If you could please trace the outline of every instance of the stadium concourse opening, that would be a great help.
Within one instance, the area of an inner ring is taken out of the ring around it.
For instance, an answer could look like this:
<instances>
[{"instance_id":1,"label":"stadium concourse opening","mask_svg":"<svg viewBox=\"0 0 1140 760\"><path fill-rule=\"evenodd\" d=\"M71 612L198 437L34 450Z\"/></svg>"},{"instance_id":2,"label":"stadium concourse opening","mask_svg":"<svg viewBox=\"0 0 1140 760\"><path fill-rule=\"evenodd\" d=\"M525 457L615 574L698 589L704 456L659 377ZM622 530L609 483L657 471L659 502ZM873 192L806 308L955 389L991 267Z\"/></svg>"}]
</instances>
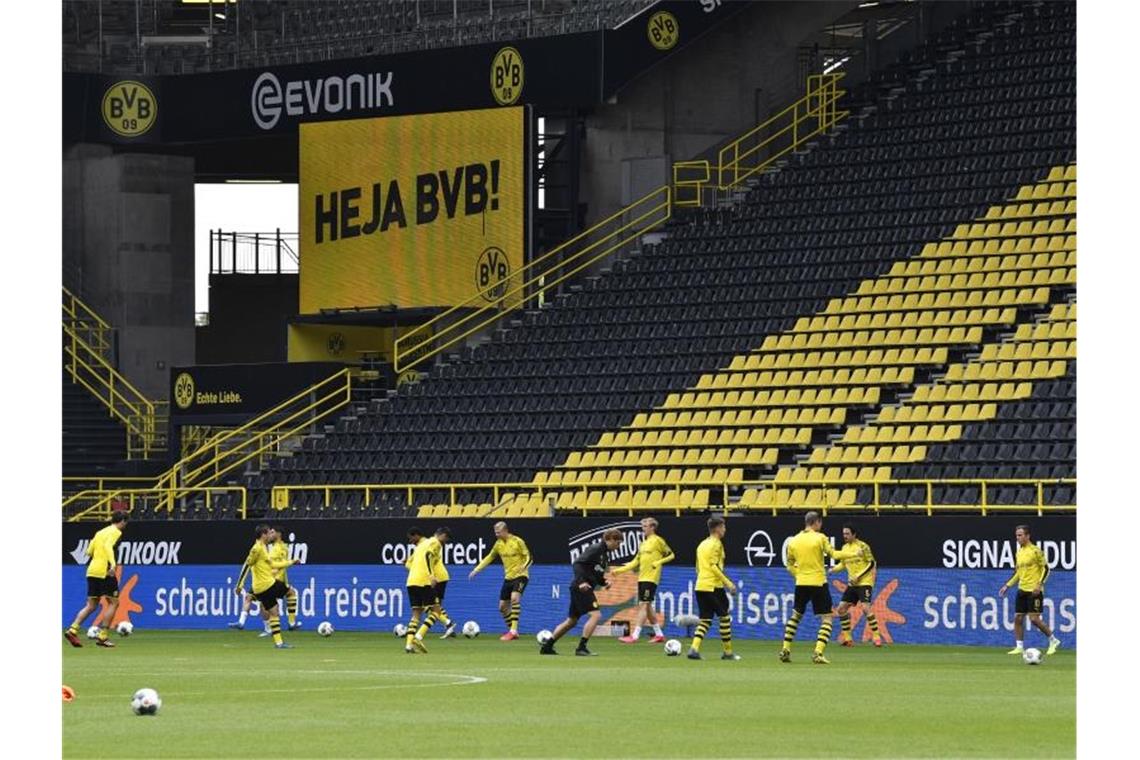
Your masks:
<instances>
[{"instance_id":1,"label":"stadium concourse opening","mask_svg":"<svg viewBox=\"0 0 1140 760\"><path fill-rule=\"evenodd\" d=\"M876 694L858 720L812 724L812 746L842 746L852 756L1072 755L1075 750L1077 226L1075 2L722 2L718 0L341 0L337 2L64 2L63 453L61 626L65 683L64 755L88 754L92 732L119 714L159 717L115 722L131 755L232 756L264 751L265 737L234 718L235 698L272 709L296 756L404 756L424 753L483 757L803 754L802 714L850 714L850 693ZM590 730L573 734L515 709L505 734L503 704L552 704L555 696L590 716ZM263 216L233 199L237 188L277 195ZM209 262L208 305L196 308L196 255ZM653 726L658 752L633 743L628 726ZM1007 716L1032 714L1033 731L1010 731ZM431 740L406 721L433 714ZM620 710L597 710L599 688Z\"/></svg>"}]
</instances>

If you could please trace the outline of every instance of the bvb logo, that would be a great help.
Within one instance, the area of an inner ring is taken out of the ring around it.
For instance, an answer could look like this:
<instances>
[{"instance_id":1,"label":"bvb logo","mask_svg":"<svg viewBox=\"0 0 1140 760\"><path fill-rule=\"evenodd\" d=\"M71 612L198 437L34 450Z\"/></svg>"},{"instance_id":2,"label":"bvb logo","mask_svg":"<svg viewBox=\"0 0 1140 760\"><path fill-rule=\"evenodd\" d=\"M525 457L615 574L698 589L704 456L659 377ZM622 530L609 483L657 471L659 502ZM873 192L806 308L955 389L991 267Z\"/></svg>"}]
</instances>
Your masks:
<instances>
[{"instance_id":1,"label":"bvb logo","mask_svg":"<svg viewBox=\"0 0 1140 760\"><path fill-rule=\"evenodd\" d=\"M506 290L510 275L510 266L508 257L501 249L493 246L484 250L480 256L476 266L476 285L479 292L486 301L492 302L502 297Z\"/></svg>"},{"instance_id":2,"label":"bvb logo","mask_svg":"<svg viewBox=\"0 0 1140 760\"><path fill-rule=\"evenodd\" d=\"M501 105L510 105L517 101L521 95L524 84L524 64L521 56L515 48L507 46L499 50L493 58L490 75L491 91L496 102Z\"/></svg>"},{"instance_id":3,"label":"bvb logo","mask_svg":"<svg viewBox=\"0 0 1140 760\"><path fill-rule=\"evenodd\" d=\"M669 11L659 11L650 17L647 29L649 40L654 47L663 51L671 49L679 39L679 26L675 17Z\"/></svg>"},{"instance_id":4,"label":"bvb logo","mask_svg":"<svg viewBox=\"0 0 1140 760\"><path fill-rule=\"evenodd\" d=\"M335 332L330 334L327 340L327 351L331 356L336 356L342 353L346 346L346 342L342 333Z\"/></svg>"},{"instance_id":5,"label":"bvb logo","mask_svg":"<svg viewBox=\"0 0 1140 760\"><path fill-rule=\"evenodd\" d=\"M174 393L176 405L181 409L187 409L193 404L195 396L195 384L193 378L189 373L183 372L176 379Z\"/></svg>"},{"instance_id":6,"label":"bvb logo","mask_svg":"<svg viewBox=\"0 0 1140 760\"><path fill-rule=\"evenodd\" d=\"M157 111L157 101L151 90L140 82L128 80L115 83L105 93L102 102L102 116L107 126L118 135L125 137L138 137L149 131L156 121Z\"/></svg>"}]
</instances>

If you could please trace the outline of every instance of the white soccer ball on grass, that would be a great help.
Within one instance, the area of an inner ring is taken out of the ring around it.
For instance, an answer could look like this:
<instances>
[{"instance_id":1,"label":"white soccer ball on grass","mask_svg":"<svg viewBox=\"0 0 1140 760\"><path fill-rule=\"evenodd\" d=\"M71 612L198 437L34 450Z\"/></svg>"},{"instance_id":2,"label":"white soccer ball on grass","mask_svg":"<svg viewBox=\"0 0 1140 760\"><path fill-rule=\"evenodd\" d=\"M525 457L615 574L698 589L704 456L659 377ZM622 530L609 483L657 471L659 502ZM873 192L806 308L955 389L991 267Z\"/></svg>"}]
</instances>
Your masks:
<instances>
[{"instance_id":1,"label":"white soccer ball on grass","mask_svg":"<svg viewBox=\"0 0 1140 760\"><path fill-rule=\"evenodd\" d=\"M142 688L135 693L131 701L131 707L133 712L137 715L155 715L162 706L162 701L157 692L151 688Z\"/></svg>"},{"instance_id":2,"label":"white soccer ball on grass","mask_svg":"<svg viewBox=\"0 0 1140 760\"><path fill-rule=\"evenodd\" d=\"M664 647L665 654L668 656L677 656L681 653L682 647L681 643L676 639L671 639L665 642Z\"/></svg>"},{"instance_id":3,"label":"white soccer ball on grass","mask_svg":"<svg viewBox=\"0 0 1140 760\"><path fill-rule=\"evenodd\" d=\"M475 621L471 620L465 622L462 628L463 635L467 638L474 638L478 636L480 632L480 627Z\"/></svg>"},{"instance_id":4,"label":"white soccer ball on grass","mask_svg":"<svg viewBox=\"0 0 1140 760\"><path fill-rule=\"evenodd\" d=\"M553 635L551 631L545 629L538 632L536 636L537 641L540 645L544 645L552 639Z\"/></svg>"},{"instance_id":5,"label":"white soccer ball on grass","mask_svg":"<svg viewBox=\"0 0 1140 760\"><path fill-rule=\"evenodd\" d=\"M93 625L87 629L86 634L87 638L93 640L97 639L100 629L98 625Z\"/></svg>"},{"instance_id":6,"label":"white soccer ball on grass","mask_svg":"<svg viewBox=\"0 0 1140 760\"><path fill-rule=\"evenodd\" d=\"M328 637L332 635L334 631L333 625L327 621L322 621L317 627L317 633L323 637Z\"/></svg>"},{"instance_id":7,"label":"white soccer ball on grass","mask_svg":"<svg viewBox=\"0 0 1140 760\"><path fill-rule=\"evenodd\" d=\"M131 635L133 632L133 625L131 622L124 620L117 625L116 630L119 635L125 637Z\"/></svg>"},{"instance_id":8,"label":"white soccer ball on grass","mask_svg":"<svg viewBox=\"0 0 1140 760\"><path fill-rule=\"evenodd\" d=\"M1036 648L1029 648L1024 650L1023 657L1024 662L1029 665L1037 665L1041 663L1042 659L1042 655L1040 650Z\"/></svg>"},{"instance_id":9,"label":"white soccer ball on grass","mask_svg":"<svg viewBox=\"0 0 1140 760\"><path fill-rule=\"evenodd\" d=\"M401 623L397 623L393 628L393 633L395 637L400 638L406 636L408 631L407 626Z\"/></svg>"}]
</instances>

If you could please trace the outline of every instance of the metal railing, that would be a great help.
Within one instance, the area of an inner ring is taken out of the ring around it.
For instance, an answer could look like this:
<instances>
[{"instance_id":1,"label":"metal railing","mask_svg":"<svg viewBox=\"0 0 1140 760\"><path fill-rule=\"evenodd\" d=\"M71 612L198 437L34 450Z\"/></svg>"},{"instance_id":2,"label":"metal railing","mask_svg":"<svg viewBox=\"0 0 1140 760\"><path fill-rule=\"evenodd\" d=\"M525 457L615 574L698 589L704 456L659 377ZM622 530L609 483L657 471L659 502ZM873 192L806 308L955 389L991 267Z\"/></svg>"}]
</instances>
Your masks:
<instances>
[{"instance_id":1,"label":"metal railing","mask_svg":"<svg viewBox=\"0 0 1140 760\"><path fill-rule=\"evenodd\" d=\"M664 224L672 216L671 186L662 186L626 207L533 260L509 277L397 338L394 348L396 373L402 372L418 365L490 326L529 300L545 293Z\"/></svg>"},{"instance_id":2,"label":"metal railing","mask_svg":"<svg viewBox=\"0 0 1140 760\"><path fill-rule=\"evenodd\" d=\"M719 190L731 189L763 170L783 156L800 148L805 142L829 130L849 115L848 111L838 111L838 101L847 91L838 89L838 83L844 73L815 74L808 77L807 92L805 96L780 112L723 147L718 153L716 181Z\"/></svg>"},{"instance_id":3,"label":"metal railing","mask_svg":"<svg viewBox=\"0 0 1140 760\"><path fill-rule=\"evenodd\" d=\"M183 488L100 488L81 491L63 503L64 520L70 522L108 520L114 510L125 509L134 514L149 509L156 515L164 512L172 514L176 506L202 506L208 513L215 505L215 496L221 494L236 494L238 501L235 512L237 517L244 520L247 516L247 490L241 486L210 486Z\"/></svg>"},{"instance_id":4,"label":"metal railing","mask_svg":"<svg viewBox=\"0 0 1140 760\"><path fill-rule=\"evenodd\" d=\"M408 508L416 507L417 495L446 493L448 497L433 496L430 503L459 507L473 502L462 498L462 494L477 491L492 491L492 514L501 513L506 497L537 496L541 501L553 494L556 498L568 493L581 495L584 502L591 493L616 493L628 500L610 505L562 507L558 511L580 513L625 511L629 516L639 512L661 513L671 511L678 515L693 510L687 505L664 507L660 504L634 505L635 494L668 491L679 497L684 491L719 491L720 503L696 509L729 513L736 511L765 511L775 515L788 511L819 508L825 515L831 512L922 512L930 516L937 512L980 512L983 516L990 513L1035 511L1039 516L1048 512L1074 512L1076 504L1056 505L1046 503L1046 488L1076 484L1076 479L1029 480L1025 479L966 479L944 480L902 479L871 479L778 481L772 478L753 480L662 480L631 484L586 484L567 486L524 483L346 484L278 485L272 488L271 505L277 509L288 509L293 493L317 492L323 495L323 508L331 508L335 492L362 494L364 507L371 507L375 493L401 492ZM1035 488L1034 504L991 504L988 498L989 489L1005 485L1030 486ZM977 503L955 504L936 502L935 489L948 486L974 486L980 489ZM926 498L923 502L902 504L882 501L882 489L887 486L925 486ZM865 503L845 504L842 498L835 498L835 492L859 487L872 488L871 499ZM743 504L732 495L748 489L763 489L772 495L763 503ZM814 498L780 503L779 493L807 489Z\"/></svg>"},{"instance_id":5,"label":"metal railing","mask_svg":"<svg viewBox=\"0 0 1140 760\"><path fill-rule=\"evenodd\" d=\"M110 326L65 288L64 295L62 328L63 332L64 369L71 381L83 387L108 410L109 415L119 420L126 429L128 459L147 459L166 450L166 402L150 401L109 362Z\"/></svg>"},{"instance_id":6,"label":"metal railing","mask_svg":"<svg viewBox=\"0 0 1140 760\"><path fill-rule=\"evenodd\" d=\"M699 160L675 162L672 167L672 181L674 192L674 206L679 207L698 207L703 205L702 201L703 195L711 180L711 168L708 160ZM692 191L691 195L682 191Z\"/></svg>"},{"instance_id":7,"label":"metal railing","mask_svg":"<svg viewBox=\"0 0 1140 760\"><path fill-rule=\"evenodd\" d=\"M314 426L351 402L353 371L344 368L240 426L211 437L200 447L179 461L157 480L156 487L160 489L181 489L207 486L244 464L264 454L278 451L281 444L305 433Z\"/></svg>"},{"instance_id":8,"label":"metal railing","mask_svg":"<svg viewBox=\"0 0 1140 760\"><path fill-rule=\"evenodd\" d=\"M279 229L271 232L243 232L210 230L210 274L290 274L299 272L299 234L295 232L283 232Z\"/></svg>"}]
</instances>

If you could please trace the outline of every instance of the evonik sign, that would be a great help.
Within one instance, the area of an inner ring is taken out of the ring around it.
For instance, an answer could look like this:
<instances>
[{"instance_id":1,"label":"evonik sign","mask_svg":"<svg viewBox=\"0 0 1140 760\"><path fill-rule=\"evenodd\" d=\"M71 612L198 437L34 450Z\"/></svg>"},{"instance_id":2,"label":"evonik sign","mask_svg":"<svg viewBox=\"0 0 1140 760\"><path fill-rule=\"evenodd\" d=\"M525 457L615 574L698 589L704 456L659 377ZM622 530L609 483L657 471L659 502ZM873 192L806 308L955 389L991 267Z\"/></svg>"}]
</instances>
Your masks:
<instances>
[{"instance_id":1,"label":"evonik sign","mask_svg":"<svg viewBox=\"0 0 1140 760\"><path fill-rule=\"evenodd\" d=\"M344 77L336 75L322 78L290 80L283 83L273 72L264 72L257 77L251 91L251 108L253 119L261 130L271 130L277 125L283 112L290 117L324 114L337 114L357 110L372 110L395 104L392 88L394 72L375 72L366 74L354 73Z\"/></svg>"}]
</instances>

